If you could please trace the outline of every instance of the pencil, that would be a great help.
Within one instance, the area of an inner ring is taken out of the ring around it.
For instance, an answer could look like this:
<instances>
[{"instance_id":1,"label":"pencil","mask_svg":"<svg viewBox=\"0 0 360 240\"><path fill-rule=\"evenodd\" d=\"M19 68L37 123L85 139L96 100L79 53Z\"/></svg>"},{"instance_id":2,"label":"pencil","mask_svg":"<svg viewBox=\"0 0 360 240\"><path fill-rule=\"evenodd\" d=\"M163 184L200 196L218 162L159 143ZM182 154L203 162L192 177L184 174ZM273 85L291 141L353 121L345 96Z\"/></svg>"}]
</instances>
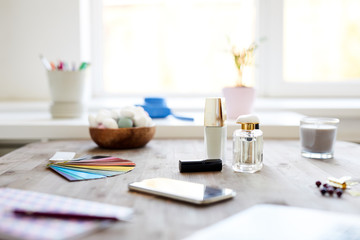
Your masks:
<instances>
[{"instance_id":1,"label":"pencil","mask_svg":"<svg viewBox=\"0 0 360 240\"><path fill-rule=\"evenodd\" d=\"M51 70L52 67L51 66L47 59L42 55L39 56L44 66L47 70Z\"/></svg>"},{"instance_id":2,"label":"pencil","mask_svg":"<svg viewBox=\"0 0 360 240\"><path fill-rule=\"evenodd\" d=\"M78 213L65 212L65 213L49 211L32 211L21 209L13 209L12 212L16 215L20 216L39 217L59 218L62 219L69 219L90 220L104 220L117 221L122 220L114 216L110 216L90 215Z\"/></svg>"}]
</instances>

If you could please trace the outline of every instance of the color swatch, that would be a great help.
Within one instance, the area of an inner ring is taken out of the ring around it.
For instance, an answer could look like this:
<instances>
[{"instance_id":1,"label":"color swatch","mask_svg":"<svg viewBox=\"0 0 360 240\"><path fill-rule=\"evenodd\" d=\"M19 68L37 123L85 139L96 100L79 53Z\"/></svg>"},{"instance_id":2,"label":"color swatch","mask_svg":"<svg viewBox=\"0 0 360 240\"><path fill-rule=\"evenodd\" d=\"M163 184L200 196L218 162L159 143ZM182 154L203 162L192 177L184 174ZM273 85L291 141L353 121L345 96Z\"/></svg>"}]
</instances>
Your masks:
<instances>
[{"instance_id":1,"label":"color swatch","mask_svg":"<svg viewBox=\"0 0 360 240\"><path fill-rule=\"evenodd\" d=\"M134 169L136 165L132 161L110 156L90 156L86 155L88 156L82 158L59 162L51 163L47 166L54 171L58 173L70 181L78 181L85 180L98 179L123 174L128 172Z\"/></svg>"}]
</instances>

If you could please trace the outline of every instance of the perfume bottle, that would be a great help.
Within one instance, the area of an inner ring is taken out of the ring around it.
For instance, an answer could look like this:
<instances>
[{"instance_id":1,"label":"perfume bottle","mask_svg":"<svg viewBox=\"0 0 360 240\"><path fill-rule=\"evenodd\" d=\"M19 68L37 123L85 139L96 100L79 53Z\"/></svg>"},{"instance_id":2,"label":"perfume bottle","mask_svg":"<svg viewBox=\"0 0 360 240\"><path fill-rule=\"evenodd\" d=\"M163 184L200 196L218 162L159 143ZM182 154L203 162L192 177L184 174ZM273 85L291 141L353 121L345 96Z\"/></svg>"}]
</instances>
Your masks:
<instances>
[{"instance_id":1,"label":"perfume bottle","mask_svg":"<svg viewBox=\"0 0 360 240\"><path fill-rule=\"evenodd\" d=\"M225 104L224 99L220 98L206 98L204 114L204 137L206 158L211 159L220 159L225 162L225 157L227 136L226 115Z\"/></svg>"},{"instance_id":2,"label":"perfume bottle","mask_svg":"<svg viewBox=\"0 0 360 240\"><path fill-rule=\"evenodd\" d=\"M263 134L259 127L259 118L254 115L242 115L237 118L236 123L241 125L241 129L234 131L233 136L233 162L232 167L235 172L240 172L253 173L258 171L262 168L263 164Z\"/></svg>"}]
</instances>

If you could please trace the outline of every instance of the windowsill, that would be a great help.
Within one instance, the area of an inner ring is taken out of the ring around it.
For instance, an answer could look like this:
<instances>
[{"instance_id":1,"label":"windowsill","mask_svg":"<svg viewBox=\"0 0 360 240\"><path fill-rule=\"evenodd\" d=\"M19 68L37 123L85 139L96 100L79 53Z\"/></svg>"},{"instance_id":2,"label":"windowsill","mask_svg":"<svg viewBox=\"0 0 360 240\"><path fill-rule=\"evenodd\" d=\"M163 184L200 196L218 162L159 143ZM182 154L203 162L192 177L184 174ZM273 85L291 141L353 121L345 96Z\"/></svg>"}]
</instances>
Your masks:
<instances>
[{"instance_id":1,"label":"windowsill","mask_svg":"<svg viewBox=\"0 0 360 240\"><path fill-rule=\"evenodd\" d=\"M254 113L258 114L261 120L261 129L263 130L265 138L282 139L294 139L298 138L298 131L299 121L304 115L337 117L341 119L338 138L341 140L353 141L360 142L360 131L357 127L360 116L360 99L257 99ZM87 116L77 119L52 119L48 110L50 105L50 102L0 102L0 143L6 142L57 139L63 139L90 138L88 128ZM194 122L181 121L170 116L164 119L154 119L157 126L155 138L203 138L203 98L193 99L195 98L167 99L167 103L175 114L194 117ZM95 112L102 108L119 108L123 106L137 104L142 104L142 98L135 99L127 98L125 99L110 99L92 100L89 105L89 112ZM239 127L232 120L228 120L228 137L231 137L233 131Z\"/></svg>"},{"instance_id":2,"label":"windowsill","mask_svg":"<svg viewBox=\"0 0 360 240\"><path fill-rule=\"evenodd\" d=\"M310 116L323 116L343 118L360 118L360 98L257 98L255 102L255 112L270 112L268 111L277 112L294 112ZM204 107L204 97L200 97L196 98L192 97L175 97L173 98L167 98L167 104L173 111L180 112L202 112ZM93 100L91 104L92 108L91 110L95 111L101 108L116 108L123 106L143 103L143 98L103 98L101 99Z\"/></svg>"}]
</instances>

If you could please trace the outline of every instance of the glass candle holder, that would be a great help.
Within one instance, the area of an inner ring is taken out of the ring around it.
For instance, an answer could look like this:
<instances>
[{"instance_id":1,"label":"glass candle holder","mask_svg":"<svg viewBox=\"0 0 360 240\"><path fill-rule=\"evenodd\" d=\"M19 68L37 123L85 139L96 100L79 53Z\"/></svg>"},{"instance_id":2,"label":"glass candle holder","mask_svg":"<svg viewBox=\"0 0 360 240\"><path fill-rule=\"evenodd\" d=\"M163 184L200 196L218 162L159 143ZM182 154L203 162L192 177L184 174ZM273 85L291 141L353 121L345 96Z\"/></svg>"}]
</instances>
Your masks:
<instances>
[{"instance_id":1,"label":"glass candle holder","mask_svg":"<svg viewBox=\"0 0 360 240\"><path fill-rule=\"evenodd\" d=\"M306 117L301 120L300 125L300 133L301 151L301 155L306 158L323 159L329 159L334 157L334 145L336 140L337 130L338 125L340 121L336 118L322 118Z\"/></svg>"}]
</instances>

